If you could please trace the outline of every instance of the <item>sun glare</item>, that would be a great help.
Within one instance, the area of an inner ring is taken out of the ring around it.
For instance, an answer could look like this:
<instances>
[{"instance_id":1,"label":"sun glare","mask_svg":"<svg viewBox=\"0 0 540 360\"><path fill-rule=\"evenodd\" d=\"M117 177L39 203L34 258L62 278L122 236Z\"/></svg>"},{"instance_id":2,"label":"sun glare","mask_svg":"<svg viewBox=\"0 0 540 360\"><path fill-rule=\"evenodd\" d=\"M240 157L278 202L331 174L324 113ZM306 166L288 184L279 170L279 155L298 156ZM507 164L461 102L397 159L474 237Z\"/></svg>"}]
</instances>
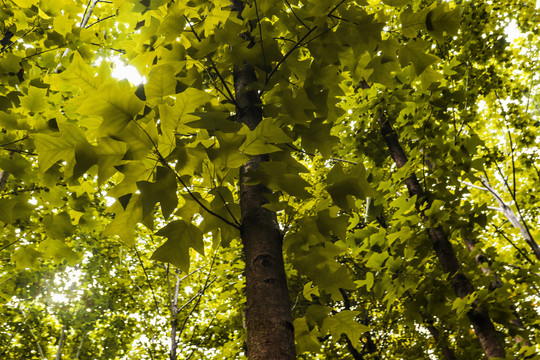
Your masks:
<instances>
[{"instance_id":1,"label":"sun glare","mask_svg":"<svg viewBox=\"0 0 540 360\"><path fill-rule=\"evenodd\" d=\"M114 67L112 72L112 76L120 80L122 79L126 79L134 85L145 84L146 82L146 77L140 75L136 68L131 65L125 65L122 61L118 59L113 59Z\"/></svg>"}]
</instances>

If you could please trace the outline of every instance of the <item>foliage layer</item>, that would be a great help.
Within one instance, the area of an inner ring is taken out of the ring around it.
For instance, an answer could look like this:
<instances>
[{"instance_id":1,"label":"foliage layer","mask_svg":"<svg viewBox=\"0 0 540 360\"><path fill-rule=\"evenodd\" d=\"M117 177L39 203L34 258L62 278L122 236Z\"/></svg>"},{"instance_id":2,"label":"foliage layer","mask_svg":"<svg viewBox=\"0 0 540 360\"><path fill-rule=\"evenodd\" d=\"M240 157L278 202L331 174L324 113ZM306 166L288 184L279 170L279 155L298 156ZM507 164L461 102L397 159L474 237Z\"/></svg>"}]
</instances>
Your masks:
<instances>
[{"instance_id":1,"label":"foliage layer","mask_svg":"<svg viewBox=\"0 0 540 360\"><path fill-rule=\"evenodd\" d=\"M289 301L268 300L287 310L291 306L297 357L306 359L533 358L538 350L539 216L537 188L540 181L538 95L538 18L533 1L435 1L427 0L293 1L219 1L119 0L2 0L0 8L0 169L2 244L0 358L156 359L161 358L266 358L250 344L243 323L265 336L263 318L276 319L276 312L245 313L244 279L255 262L243 263L247 233L263 229L274 242L283 242L284 263L275 269L287 275ZM147 82L138 86L111 76L115 60L134 65ZM259 189L256 212L241 197L248 189ZM285 283L279 275L266 277L263 271L258 281ZM271 261L257 254L253 256L263 270ZM281 333L294 332L285 313ZM519 29L519 38L509 39L509 25ZM268 215L271 221L256 226L258 217ZM265 287L253 290L264 301ZM244 120L255 114L259 121Z\"/></svg>"}]
</instances>

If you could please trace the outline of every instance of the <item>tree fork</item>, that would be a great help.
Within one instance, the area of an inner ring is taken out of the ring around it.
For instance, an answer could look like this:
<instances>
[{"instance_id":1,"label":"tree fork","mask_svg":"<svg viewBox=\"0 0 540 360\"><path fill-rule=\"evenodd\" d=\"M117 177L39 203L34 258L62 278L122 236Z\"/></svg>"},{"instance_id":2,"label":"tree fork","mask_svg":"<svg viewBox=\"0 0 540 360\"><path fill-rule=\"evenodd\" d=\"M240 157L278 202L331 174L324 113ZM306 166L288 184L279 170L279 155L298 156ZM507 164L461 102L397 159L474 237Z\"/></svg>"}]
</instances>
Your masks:
<instances>
[{"instance_id":1,"label":"tree fork","mask_svg":"<svg viewBox=\"0 0 540 360\"><path fill-rule=\"evenodd\" d=\"M444 271L451 275L451 283L457 296L463 298L470 294L474 291L472 286L468 278L460 272L461 266L451 245L442 227L428 227L428 234L440 263ZM467 314L476 334L482 348L488 358L504 358L506 354L503 344L500 339L486 309L478 304L473 304L472 309ZM388 120L385 116L381 116L378 120L380 127L381 133L389 149L391 156L398 168L403 167L408 161L407 157L399 142L399 138ZM427 197L416 176L413 174L404 180L410 196L417 196L416 206L419 210L422 204L427 204L427 208L431 207L431 202Z\"/></svg>"},{"instance_id":2,"label":"tree fork","mask_svg":"<svg viewBox=\"0 0 540 360\"><path fill-rule=\"evenodd\" d=\"M291 360L296 358L294 337L289 294L287 284L282 251L283 236L279 227L275 213L263 207L268 201L265 196L271 191L262 184L253 185L249 183L250 177L259 167L259 163L270 160L267 155L252 156L240 169L240 193L241 221L240 232L245 254L246 296L247 303L246 314L247 340L247 355L250 360ZM250 65L245 64L241 66L235 66L233 70L237 121L247 125L252 131L262 121L262 113L260 96L255 86L257 79L254 68ZM232 9L241 13L243 5L240 1L232 1Z\"/></svg>"}]
</instances>

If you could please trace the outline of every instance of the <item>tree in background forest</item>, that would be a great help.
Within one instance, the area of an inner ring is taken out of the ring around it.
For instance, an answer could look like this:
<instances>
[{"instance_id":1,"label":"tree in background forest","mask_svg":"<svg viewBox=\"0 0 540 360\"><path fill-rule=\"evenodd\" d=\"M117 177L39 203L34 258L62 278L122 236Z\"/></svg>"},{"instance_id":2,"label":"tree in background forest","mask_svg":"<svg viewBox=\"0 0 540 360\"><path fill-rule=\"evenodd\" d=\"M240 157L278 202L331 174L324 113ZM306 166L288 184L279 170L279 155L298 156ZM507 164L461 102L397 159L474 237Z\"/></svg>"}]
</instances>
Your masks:
<instances>
[{"instance_id":1,"label":"tree in background forest","mask_svg":"<svg viewBox=\"0 0 540 360\"><path fill-rule=\"evenodd\" d=\"M339 0L189 0L0 0L0 221L1 227L0 317L0 358L5 359L471 359L538 359L540 331L540 234L538 196L540 169L539 17L535 1ZM111 76L120 61L135 67L146 80L138 86Z\"/></svg>"}]
</instances>

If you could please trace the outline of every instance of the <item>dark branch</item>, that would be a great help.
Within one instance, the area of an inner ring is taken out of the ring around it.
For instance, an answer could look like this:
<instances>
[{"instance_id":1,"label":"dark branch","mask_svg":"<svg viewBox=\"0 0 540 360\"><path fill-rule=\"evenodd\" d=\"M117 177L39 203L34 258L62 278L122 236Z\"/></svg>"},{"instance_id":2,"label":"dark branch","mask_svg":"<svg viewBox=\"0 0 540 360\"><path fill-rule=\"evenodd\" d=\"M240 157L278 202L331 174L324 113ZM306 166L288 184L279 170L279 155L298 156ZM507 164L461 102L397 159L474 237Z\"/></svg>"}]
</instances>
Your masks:
<instances>
[{"instance_id":1,"label":"dark branch","mask_svg":"<svg viewBox=\"0 0 540 360\"><path fill-rule=\"evenodd\" d=\"M99 23L115 16L117 15L113 14L98 20L95 22L85 27L87 29L94 25L98 24Z\"/></svg>"},{"instance_id":2,"label":"dark branch","mask_svg":"<svg viewBox=\"0 0 540 360\"><path fill-rule=\"evenodd\" d=\"M267 62L264 49L262 31L258 9L257 1L255 0L254 1L255 9L256 11L257 21L259 32L261 49L262 53L263 60L265 73L266 78L268 78L267 66Z\"/></svg>"},{"instance_id":3,"label":"dark branch","mask_svg":"<svg viewBox=\"0 0 540 360\"><path fill-rule=\"evenodd\" d=\"M272 70L266 79L265 84L266 85L267 85L270 79L277 70L281 64L285 61L290 54L299 47L304 40L318 27L314 26L316 27L312 28L289 50L276 65Z\"/></svg>"}]
</instances>

